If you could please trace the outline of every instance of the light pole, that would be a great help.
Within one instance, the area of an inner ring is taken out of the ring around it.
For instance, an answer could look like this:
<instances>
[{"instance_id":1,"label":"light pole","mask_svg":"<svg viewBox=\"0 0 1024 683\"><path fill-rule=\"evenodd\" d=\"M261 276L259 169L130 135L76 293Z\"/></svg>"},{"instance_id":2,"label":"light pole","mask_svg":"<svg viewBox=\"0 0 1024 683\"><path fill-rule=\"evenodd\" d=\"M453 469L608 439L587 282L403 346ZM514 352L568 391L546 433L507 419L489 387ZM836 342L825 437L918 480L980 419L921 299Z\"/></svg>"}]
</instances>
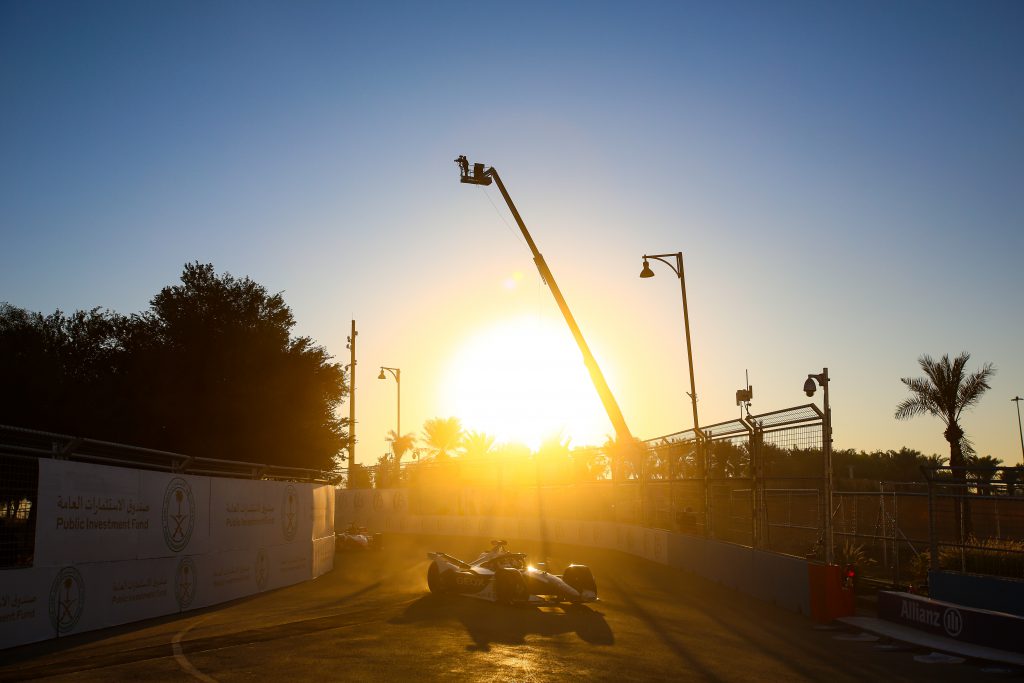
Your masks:
<instances>
[{"instance_id":1,"label":"light pole","mask_svg":"<svg viewBox=\"0 0 1024 683\"><path fill-rule=\"evenodd\" d=\"M1018 418L1018 424L1020 437L1021 441L1022 455L1022 463L1024 463L1024 428L1022 428L1021 424L1020 401L1024 400L1020 396L1016 396L1016 397L1010 400L1016 403Z\"/></svg>"},{"instance_id":2,"label":"light pole","mask_svg":"<svg viewBox=\"0 0 1024 683\"><path fill-rule=\"evenodd\" d=\"M389 371L396 379L397 391L397 422L396 437L401 437L400 420L401 413L400 408L400 386L401 372L399 368L394 368L382 366L378 378L380 380L386 380L385 370Z\"/></svg>"},{"instance_id":3,"label":"light pole","mask_svg":"<svg viewBox=\"0 0 1024 683\"><path fill-rule=\"evenodd\" d=\"M350 393L349 443L348 445L349 457L349 470L356 462L356 454L355 450L356 438L356 368L357 364L356 355L356 338L358 334L354 318L351 322L351 332L347 339L347 344L346 348L350 350Z\"/></svg>"},{"instance_id":4,"label":"light pole","mask_svg":"<svg viewBox=\"0 0 1024 683\"><path fill-rule=\"evenodd\" d=\"M809 373L802 389L808 397L812 397L816 390L817 385L821 385L824 391L823 404L824 423L823 446L823 454L825 474L824 480L824 505L823 530L826 564L831 565L834 560L834 550L832 534L832 439L831 416L829 398L829 380L828 369L826 366L820 374Z\"/></svg>"},{"instance_id":5,"label":"light pole","mask_svg":"<svg viewBox=\"0 0 1024 683\"><path fill-rule=\"evenodd\" d=\"M654 259L662 262L669 266L676 274L680 282L682 300L683 314L690 384L690 390L688 394L691 400L693 427L698 447L698 453L700 471L704 480L704 503L705 522L704 526L705 534L709 532L710 520L708 513L708 502L706 462L704 456L703 435L699 427L697 400L692 354L692 348L690 332L683 260L682 252L671 254L643 255L643 267L640 274L640 278L649 278L654 276L654 272L650 268L648 259ZM665 258L675 256L675 265Z\"/></svg>"}]
</instances>

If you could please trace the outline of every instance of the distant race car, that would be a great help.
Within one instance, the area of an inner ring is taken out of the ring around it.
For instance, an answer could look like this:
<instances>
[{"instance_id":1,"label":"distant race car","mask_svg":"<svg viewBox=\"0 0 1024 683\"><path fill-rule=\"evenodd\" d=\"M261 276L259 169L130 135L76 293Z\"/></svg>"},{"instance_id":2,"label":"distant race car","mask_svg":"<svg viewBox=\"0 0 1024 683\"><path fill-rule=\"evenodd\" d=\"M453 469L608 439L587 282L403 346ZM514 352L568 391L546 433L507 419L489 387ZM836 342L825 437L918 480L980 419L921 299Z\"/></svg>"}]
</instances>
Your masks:
<instances>
[{"instance_id":1,"label":"distant race car","mask_svg":"<svg viewBox=\"0 0 1024 683\"><path fill-rule=\"evenodd\" d=\"M338 550L357 550L380 549L382 545L382 534L378 533L370 534L365 527L358 526L353 523L348 526L344 531L336 533L336 542Z\"/></svg>"},{"instance_id":2,"label":"distant race car","mask_svg":"<svg viewBox=\"0 0 1024 683\"><path fill-rule=\"evenodd\" d=\"M428 552L428 558L432 560L427 573L427 583L431 592L437 594L460 594L475 598L509 604L535 604L553 602L584 603L598 601L595 578L586 565L570 564L561 575L550 574L545 568L532 566L527 563L525 554L508 552L506 540L492 541L492 549L482 552L473 562L466 562L441 552Z\"/></svg>"}]
</instances>

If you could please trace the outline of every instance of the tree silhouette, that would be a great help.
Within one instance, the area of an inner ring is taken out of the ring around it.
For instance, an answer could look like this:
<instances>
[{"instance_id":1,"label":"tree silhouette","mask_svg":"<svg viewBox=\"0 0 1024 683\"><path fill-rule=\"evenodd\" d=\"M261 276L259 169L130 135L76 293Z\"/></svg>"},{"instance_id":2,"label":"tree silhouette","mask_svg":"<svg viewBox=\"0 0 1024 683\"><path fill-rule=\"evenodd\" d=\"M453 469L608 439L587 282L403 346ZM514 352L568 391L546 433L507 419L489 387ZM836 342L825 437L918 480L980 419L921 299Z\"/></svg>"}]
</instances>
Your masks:
<instances>
[{"instance_id":1,"label":"tree silhouette","mask_svg":"<svg viewBox=\"0 0 1024 683\"><path fill-rule=\"evenodd\" d=\"M1010 496L1015 495L1018 482L1024 480L1024 464L1020 464L1004 470L1001 472L1001 480L1005 483L1007 490L1006 494Z\"/></svg>"},{"instance_id":2,"label":"tree silhouette","mask_svg":"<svg viewBox=\"0 0 1024 683\"><path fill-rule=\"evenodd\" d=\"M0 304L0 371L5 380L5 391L0 393L0 411L3 421L23 426L208 457L330 470L346 439L345 422L335 413L347 391L341 367L309 337L290 337L295 320L280 294L272 294L251 279L216 274L211 264L187 263L178 285L165 287L151 300L149 310L129 317L98 309L45 316Z\"/></svg>"},{"instance_id":3,"label":"tree silhouette","mask_svg":"<svg viewBox=\"0 0 1024 683\"><path fill-rule=\"evenodd\" d=\"M946 353L937 361L926 353L919 358L919 364L927 377L901 379L912 395L896 406L895 419L907 419L920 415L929 414L940 418L946 426L943 434L950 447L950 467L963 468L965 464L965 449L974 452L959 422L963 410L975 405L990 386L987 380L996 373L992 363L985 363L980 370L967 374L965 370L970 354L964 351L952 361ZM954 524L959 538L962 527L964 537L971 533L970 512L963 499L958 497L954 510ZM953 469L953 478L962 482L966 482L966 473L964 469Z\"/></svg>"},{"instance_id":4,"label":"tree silhouette","mask_svg":"<svg viewBox=\"0 0 1024 683\"><path fill-rule=\"evenodd\" d=\"M460 419L454 417L434 418L427 420L424 424L424 442L430 454L438 461L444 461L449 459L452 453L456 452L462 444L463 438L463 430Z\"/></svg>"},{"instance_id":5,"label":"tree silhouette","mask_svg":"<svg viewBox=\"0 0 1024 683\"><path fill-rule=\"evenodd\" d=\"M416 439L415 434L411 433L400 435L394 430L390 430L385 440L392 444L390 454L386 453L378 458L378 465L376 483L377 487L386 487L398 485L401 473L401 460L404 455L413 449Z\"/></svg>"},{"instance_id":6,"label":"tree silhouette","mask_svg":"<svg viewBox=\"0 0 1024 683\"><path fill-rule=\"evenodd\" d=\"M408 433L400 436L395 430L390 430L385 440L391 444L395 464L399 465L403 456L407 453L413 450L417 436L413 433Z\"/></svg>"},{"instance_id":7,"label":"tree silhouette","mask_svg":"<svg viewBox=\"0 0 1024 683\"><path fill-rule=\"evenodd\" d=\"M895 419L907 419L920 415L929 414L940 418L946 426L944 436L950 447L950 466L955 467L965 466L964 453L965 433L959 423L961 413L978 402L985 391L991 388L987 381L996 373L992 363L985 363L980 370L969 374L965 374L965 368L970 356L966 351L952 360L945 354L937 361L927 354L919 357L919 363L926 376L917 378L902 378L901 382L910 390L911 396L896 406Z\"/></svg>"},{"instance_id":8,"label":"tree silhouette","mask_svg":"<svg viewBox=\"0 0 1024 683\"><path fill-rule=\"evenodd\" d=\"M473 430L465 433L463 437L462 444L463 451L466 456L480 458L494 453L495 437L487 433Z\"/></svg>"},{"instance_id":9,"label":"tree silhouette","mask_svg":"<svg viewBox=\"0 0 1024 683\"><path fill-rule=\"evenodd\" d=\"M974 455L967 458L968 465L972 468L971 475L978 483L978 493L982 495L991 495L992 491L992 482L996 474L998 467L1002 465L1002 460L989 455L985 456L978 456Z\"/></svg>"}]
</instances>

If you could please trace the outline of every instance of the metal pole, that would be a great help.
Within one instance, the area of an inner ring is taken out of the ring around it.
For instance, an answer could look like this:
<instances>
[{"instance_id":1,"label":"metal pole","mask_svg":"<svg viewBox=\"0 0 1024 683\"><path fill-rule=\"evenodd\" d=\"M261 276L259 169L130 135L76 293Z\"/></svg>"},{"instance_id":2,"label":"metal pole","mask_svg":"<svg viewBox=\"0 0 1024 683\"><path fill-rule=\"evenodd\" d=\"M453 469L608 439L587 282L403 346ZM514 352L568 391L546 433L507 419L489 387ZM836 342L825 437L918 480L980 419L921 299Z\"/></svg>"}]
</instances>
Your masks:
<instances>
[{"instance_id":1,"label":"metal pole","mask_svg":"<svg viewBox=\"0 0 1024 683\"><path fill-rule=\"evenodd\" d=\"M676 256L678 271L678 276L680 281L683 309L684 325L687 349L687 355L690 379L690 384L691 390L689 393L691 400L694 427L695 433L699 434L699 424L696 392L689 321L683 260L683 256L682 252L678 252Z\"/></svg>"},{"instance_id":2,"label":"metal pole","mask_svg":"<svg viewBox=\"0 0 1024 683\"><path fill-rule=\"evenodd\" d=\"M352 466L356 464L355 450L356 436L356 423L355 414L356 392L356 342L357 332L354 318L351 322L351 331L348 339L350 352L350 400L349 433L348 449L349 455L349 471L351 474Z\"/></svg>"},{"instance_id":3,"label":"metal pole","mask_svg":"<svg viewBox=\"0 0 1024 683\"><path fill-rule=\"evenodd\" d=\"M1016 397L1010 400L1016 403L1017 412L1018 416L1018 424L1021 443L1022 459L1022 463L1024 463L1024 428L1022 428L1021 424L1020 401L1024 400L1020 396L1016 396Z\"/></svg>"},{"instance_id":4,"label":"metal pole","mask_svg":"<svg viewBox=\"0 0 1024 683\"><path fill-rule=\"evenodd\" d=\"M705 513L705 534L711 529L708 523L710 519L710 504L707 475L707 464L704 439L702 439L699 424L691 339L688 312L683 257L682 251L676 253L677 272L680 282L683 310L684 326L687 350L687 355L690 384L690 395L694 429L695 435L698 439L698 447L701 454L699 458L702 468L703 493Z\"/></svg>"},{"instance_id":5,"label":"metal pole","mask_svg":"<svg viewBox=\"0 0 1024 683\"><path fill-rule=\"evenodd\" d=\"M929 537L930 559L930 569L936 572L939 568L939 564L936 517L935 502L934 482L932 478L933 471L922 468L927 480L928 490L928 515Z\"/></svg>"},{"instance_id":6,"label":"metal pole","mask_svg":"<svg viewBox=\"0 0 1024 683\"><path fill-rule=\"evenodd\" d=\"M647 259L653 259L663 262L675 271L680 282L690 386L688 394L690 398L697 451L697 459L702 481L702 503L705 522L704 527L705 535L709 535L711 514L707 475L707 465L706 440L700 429L699 424L690 328L688 318L688 305L686 291L683 255L681 251L674 254L668 254L642 255L645 262L645 270L640 277L648 277L653 274L647 270ZM674 256L676 264L674 268L670 262L664 259L668 256Z\"/></svg>"},{"instance_id":7,"label":"metal pole","mask_svg":"<svg viewBox=\"0 0 1024 683\"><path fill-rule=\"evenodd\" d=\"M825 465L825 497L826 513L824 530L826 546L826 564L832 564L834 560L834 550L832 532L832 439L831 416L829 398L829 384L828 367L822 371L824 395L825 437L823 446Z\"/></svg>"},{"instance_id":8,"label":"metal pole","mask_svg":"<svg viewBox=\"0 0 1024 683\"><path fill-rule=\"evenodd\" d=\"M398 368L394 368L386 366L381 366L381 371L378 379L386 380L385 370L391 373L396 380L397 392L397 413L396 438L401 438L401 433L400 425L401 423L401 394L400 390L401 374L401 370Z\"/></svg>"}]
</instances>

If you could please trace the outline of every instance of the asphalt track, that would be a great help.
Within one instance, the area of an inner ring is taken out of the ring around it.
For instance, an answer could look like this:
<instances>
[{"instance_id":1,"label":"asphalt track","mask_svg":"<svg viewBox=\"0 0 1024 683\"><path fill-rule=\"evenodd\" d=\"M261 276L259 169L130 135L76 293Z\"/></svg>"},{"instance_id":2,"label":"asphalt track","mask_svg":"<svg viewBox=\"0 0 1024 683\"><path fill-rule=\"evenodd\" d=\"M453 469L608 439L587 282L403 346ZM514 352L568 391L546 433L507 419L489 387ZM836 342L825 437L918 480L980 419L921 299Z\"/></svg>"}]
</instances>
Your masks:
<instances>
[{"instance_id":1,"label":"asphalt track","mask_svg":"<svg viewBox=\"0 0 1024 683\"><path fill-rule=\"evenodd\" d=\"M817 629L809 619L754 600L694 576L611 551L549 547L549 566L556 570L571 560L590 564L596 576L602 601L587 607L507 607L466 598L430 596L425 585L426 550L443 550L457 556L474 557L484 541L390 537L384 551L337 555L335 571L313 581L212 608L0 652L0 680L128 681L229 681L440 680L563 681L573 679L600 681L689 680L716 681L971 681L1013 678L1018 674L992 673L986 663L923 664L913 658L926 652L856 639L855 632ZM515 547L539 556L539 543Z\"/></svg>"}]
</instances>

